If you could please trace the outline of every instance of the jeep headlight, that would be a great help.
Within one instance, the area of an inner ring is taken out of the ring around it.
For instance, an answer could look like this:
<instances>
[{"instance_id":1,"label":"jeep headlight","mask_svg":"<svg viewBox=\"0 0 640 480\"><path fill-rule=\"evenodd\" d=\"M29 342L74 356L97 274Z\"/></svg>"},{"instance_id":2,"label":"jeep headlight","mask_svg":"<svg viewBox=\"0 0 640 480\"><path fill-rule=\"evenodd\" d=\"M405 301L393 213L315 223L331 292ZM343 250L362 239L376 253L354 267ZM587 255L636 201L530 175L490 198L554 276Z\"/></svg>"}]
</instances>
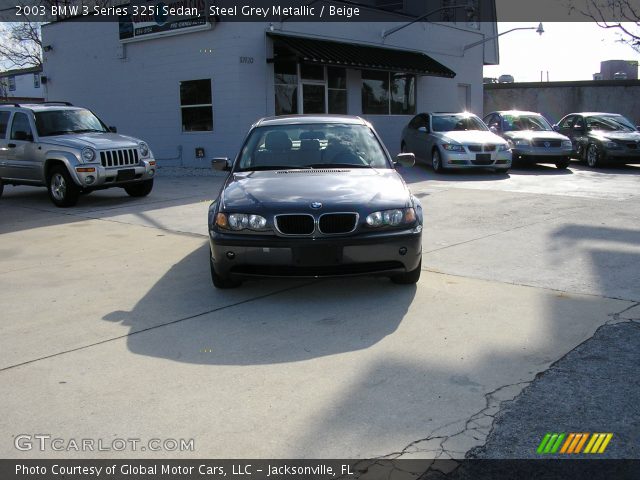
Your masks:
<instances>
[{"instance_id":1,"label":"jeep headlight","mask_svg":"<svg viewBox=\"0 0 640 480\"><path fill-rule=\"evenodd\" d=\"M142 158L149 156L149 149L148 145L144 142L140 142L139 145L139 150Z\"/></svg>"},{"instance_id":2,"label":"jeep headlight","mask_svg":"<svg viewBox=\"0 0 640 480\"><path fill-rule=\"evenodd\" d=\"M82 158L84 162L88 162L89 163L93 161L96 157L96 151L91 148L87 147L82 150L81 155Z\"/></svg>"},{"instance_id":3,"label":"jeep headlight","mask_svg":"<svg viewBox=\"0 0 640 480\"><path fill-rule=\"evenodd\" d=\"M216 225L221 228L231 230L238 231L246 229L257 231L263 231L267 230L267 219L260 215L239 213L230 214L228 215L224 213L218 213L216 217Z\"/></svg>"},{"instance_id":4,"label":"jeep headlight","mask_svg":"<svg viewBox=\"0 0 640 480\"><path fill-rule=\"evenodd\" d=\"M366 217L366 223L371 227L396 226L407 224L413 224L416 220L416 214L414 208L408 208L404 209L394 209L382 211L377 211L370 214Z\"/></svg>"}]
</instances>

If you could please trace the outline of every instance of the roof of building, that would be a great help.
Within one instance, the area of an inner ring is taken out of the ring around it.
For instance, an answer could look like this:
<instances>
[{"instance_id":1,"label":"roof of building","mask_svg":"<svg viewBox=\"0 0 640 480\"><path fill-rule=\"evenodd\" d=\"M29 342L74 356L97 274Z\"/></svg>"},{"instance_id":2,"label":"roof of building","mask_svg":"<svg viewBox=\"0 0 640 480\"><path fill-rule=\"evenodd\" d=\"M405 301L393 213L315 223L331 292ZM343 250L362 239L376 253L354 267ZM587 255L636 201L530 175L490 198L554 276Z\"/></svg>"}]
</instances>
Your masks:
<instances>
[{"instance_id":1,"label":"roof of building","mask_svg":"<svg viewBox=\"0 0 640 480\"><path fill-rule=\"evenodd\" d=\"M0 72L0 77L15 76L23 75L33 73L38 73L43 71L42 67L35 66L35 67L8 70Z\"/></svg>"}]
</instances>

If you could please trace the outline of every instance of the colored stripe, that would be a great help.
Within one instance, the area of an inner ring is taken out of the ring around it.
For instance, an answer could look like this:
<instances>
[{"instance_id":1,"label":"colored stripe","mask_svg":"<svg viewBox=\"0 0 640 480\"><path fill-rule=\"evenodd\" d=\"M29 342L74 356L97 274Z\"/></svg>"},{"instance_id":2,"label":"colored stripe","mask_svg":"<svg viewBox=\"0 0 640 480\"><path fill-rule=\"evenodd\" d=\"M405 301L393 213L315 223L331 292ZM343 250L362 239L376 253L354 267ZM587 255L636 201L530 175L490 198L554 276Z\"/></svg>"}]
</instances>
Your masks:
<instances>
[{"instance_id":1,"label":"colored stripe","mask_svg":"<svg viewBox=\"0 0 640 480\"><path fill-rule=\"evenodd\" d=\"M591 452L592 454L597 453L598 450L601 444L606 436L606 434L600 433L599 433L596 441L591 450Z\"/></svg>"},{"instance_id":2,"label":"colored stripe","mask_svg":"<svg viewBox=\"0 0 640 480\"><path fill-rule=\"evenodd\" d=\"M576 454L581 452L583 446L587 440L589 436L589 434L587 433L581 433L582 437L580 441L577 446L576 445L575 452Z\"/></svg>"},{"instance_id":3,"label":"colored stripe","mask_svg":"<svg viewBox=\"0 0 640 480\"><path fill-rule=\"evenodd\" d=\"M569 448L567 453L571 454L574 453L574 450L581 438L581 434L576 434L572 443Z\"/></svg>"},{"instance_id":4,"label":"colored stripe","mask_svg":"<svg viewBox=\"0 0 640 480\"><path fill-rule=\"evenodd\" d=\"M611 433L607 433L605 439L599 449L598 453L603 454L607 446L612 438L613 434Z\"/></svg>"},{"instance_id":5,"label":"colored stripe","mask_svg":"<svg viewBox=\"0 0 640 480\"><path fill-rule=\"evenodd\" d=\"M548 432L543 438L543 439L537 449L537 453L540 454L542 454L547 443L551 436L550 432L549 434Z\"/></svg>"},{"instance_id":6,"label":"colored stripe","mask_svg":"<svg viewBox=\"0 0 640 480\"><path fill-rule=\"evenodd\" d=\"M555 454L559 448L566 435L565 433L561 433L558 437L557 441L556 441L551 450L551 453Z\"/></svg>"},{"instance_id":7,"label":"colored stripe","mask_svg":"<svg viewBox=\"0 0 640 480\"><path fill-rule=\"evenodd\" d=\"M597 434L592 434L591 438L588 443L586 449L585 447L584 453L591 453L591 449L597 438Z\"/></svg>"},{"instance_id":8,"label":"colored stripe","mask_svg":"<svg viewBox=\"0 0 640 480\"><path fill-rule=\"evenodd\" d=\"M545 455L546 454L551 452L551 448L552 448L558 436L558 434L554 433L551 437L544 450Z\"/></svg>"},{"instance_id":9,"label":"colored stripe","mask_svg":"<svg viewBox=\"0 0 640 480\"><path fill-rule=\"evenodd\" d=\"M566 453L567 450L569 446L573 440L576 434L574 433L570 433L562 448L560 452L562 454Z\"/></svg>"}]
</instances>

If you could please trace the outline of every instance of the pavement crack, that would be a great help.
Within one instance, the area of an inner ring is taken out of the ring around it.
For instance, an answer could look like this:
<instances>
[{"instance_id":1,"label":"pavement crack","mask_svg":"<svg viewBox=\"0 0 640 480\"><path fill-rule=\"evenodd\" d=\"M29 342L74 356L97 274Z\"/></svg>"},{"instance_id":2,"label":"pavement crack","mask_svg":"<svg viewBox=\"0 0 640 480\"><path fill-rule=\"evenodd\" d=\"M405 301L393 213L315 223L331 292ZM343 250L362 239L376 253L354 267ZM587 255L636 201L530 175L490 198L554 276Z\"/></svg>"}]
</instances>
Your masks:
<instances>
[{"instance_id":1,"label":"pavement crack","mask_svg":"<svg viewBox=\"0 0 640 480\"><path fill-rule=\"evenodd\" d=\"M126 334L113 337L51 354L0 368L0 373L12 369L44 360L87 349L104 344L171 325L201 317L209 314L218 312L273 296L283 293L303 288L318 282L312 281L300 285L296 285L233 303L194 314L138 330L132 331Z\"/></svg>"}]
</instances>

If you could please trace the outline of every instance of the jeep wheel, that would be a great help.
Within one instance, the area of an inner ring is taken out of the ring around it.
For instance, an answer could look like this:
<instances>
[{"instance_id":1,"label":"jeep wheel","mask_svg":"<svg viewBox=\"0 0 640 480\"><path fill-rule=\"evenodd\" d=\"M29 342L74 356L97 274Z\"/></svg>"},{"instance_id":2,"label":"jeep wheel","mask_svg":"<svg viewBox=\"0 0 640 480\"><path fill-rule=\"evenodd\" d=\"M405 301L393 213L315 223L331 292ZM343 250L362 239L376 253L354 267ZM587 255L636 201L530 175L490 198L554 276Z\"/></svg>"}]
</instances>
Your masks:
<instances>
[{"instance_id":1,"label":"jeep wheel","mask_svg":"<svg viewBox=\"0 0 640 480\"><path fill-rule=\"evenodd\" d=\"M125 186L124 188L128 195L135 197L143 197L148 195L152 191L153 185L153 179L145 180L138 183L133 184Z\"/></svg>"},{"instance_id":2,"label":"jeep wheel","mask_svg":"<svg viewBox=\"0 0 640 480\"><path fill-rule=\"evenodd\" d=\"M70 207L75 205L79 199L80 190L75 184L71 178L65 166L57 165L52 168L49 175L47 183L48 191L51 200L57 207Z\"/></svg>"}]
</instances>

